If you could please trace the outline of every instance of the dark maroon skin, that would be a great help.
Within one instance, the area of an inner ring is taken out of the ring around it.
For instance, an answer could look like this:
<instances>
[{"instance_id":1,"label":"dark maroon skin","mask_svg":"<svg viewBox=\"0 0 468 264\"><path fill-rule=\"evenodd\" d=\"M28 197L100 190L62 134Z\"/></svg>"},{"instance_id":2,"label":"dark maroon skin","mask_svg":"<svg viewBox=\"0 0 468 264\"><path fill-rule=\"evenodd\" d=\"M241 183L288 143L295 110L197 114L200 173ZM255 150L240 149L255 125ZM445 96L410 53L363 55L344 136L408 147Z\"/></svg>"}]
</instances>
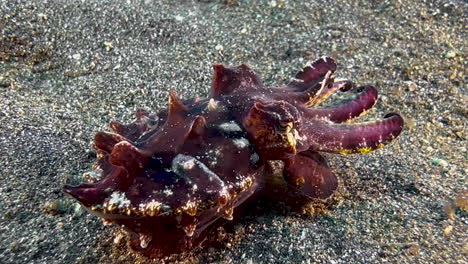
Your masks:
<instances>
[{"instance_id":1,"label":"dark maroon skin","mask_svg":"<svg viewBox=\"0 0 468 264\"><path fill-rule=\"evenodd\" d=\"M292 188L312 200L326 200L334 195L338 186L338 180L319 152L327 152L340 154L367 153L388 144L400 134L403 128L403 120L400 115L394 113L386 115L382 120L358 124L342 124L363 114L374 105L377 99L377 90L371 86L362 87L357 95L329 108L315 107L336 90L346 91L352 88L351 81L334 81L335 61L328 57L324 57L306 66L288 85L279 87L266 87L255 73L245 65L234 68L227 68L215 64L213 84L209 100L196 98L182 102L174 91L170 92L168 109L153 116L142 110L136 112L137 120L127 125L111 122L110 127L113 133L103 132L96 133L94 144L98 157L92 172L85 175L89 182L74 186L64 185L64 191L80 202L92 213L102 218L107 222L122 226L129 231L132 248L148 256L159 257L188 250L206 238L206 229L211 226L220 218L232 220L233 211L246 200L263 191L265 162L269 160L281 160L285 163L283 175Z\"/></svg>"}]
</instances>

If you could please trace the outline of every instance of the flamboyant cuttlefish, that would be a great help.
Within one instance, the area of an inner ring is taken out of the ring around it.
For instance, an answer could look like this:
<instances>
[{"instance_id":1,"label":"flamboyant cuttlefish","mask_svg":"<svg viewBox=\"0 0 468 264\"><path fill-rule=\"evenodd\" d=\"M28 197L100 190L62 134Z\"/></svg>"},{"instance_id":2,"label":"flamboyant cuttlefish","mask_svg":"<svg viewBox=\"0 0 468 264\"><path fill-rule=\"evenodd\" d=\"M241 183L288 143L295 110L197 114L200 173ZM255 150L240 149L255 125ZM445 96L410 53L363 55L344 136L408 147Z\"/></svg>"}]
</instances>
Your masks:
<instances>
[{"instance_id":1,"label":"flamboyant cuttlefish","mask_svg":"<svg viewBox=\"0 0 468 264\"><path fill-rule=\"evenodd\" d=\"M284 162L283 174L286 181L295 190L312 199L326 199L334 195L339 182L319 152L327 152L340 154L365 153L385 146L402 132L404 121L398 113L387 114L381 121L352 124L346 122L363 114L375 104L377 99L377 90L370 86L361 87L356 95L330 107L320 108L315 107L336 90L347 91L353 86L350 81L333 79L336 65L332 58L324 57L303 68L288 85L276 87L266 87L255 73L245 65L229 68L214 64L214 77L211 93L208 99L195 98L181 102L174 90L169 91L169 107L154 116L140 109L136 114L136 121L127 125L116 122L110 122L111 132L98 132L93 143L98 155L92 172L84 174L89 182L74 186L64 185L64 191L80 202L92 213L102 218L107 222L122 226L129 231L132 248L147 255L160 256L188 250L204 239L207 228L220 218L231 220L237 207L264 187L264 174L265 162L269 160L280 160Z\"/></svg>"}]
</instances>

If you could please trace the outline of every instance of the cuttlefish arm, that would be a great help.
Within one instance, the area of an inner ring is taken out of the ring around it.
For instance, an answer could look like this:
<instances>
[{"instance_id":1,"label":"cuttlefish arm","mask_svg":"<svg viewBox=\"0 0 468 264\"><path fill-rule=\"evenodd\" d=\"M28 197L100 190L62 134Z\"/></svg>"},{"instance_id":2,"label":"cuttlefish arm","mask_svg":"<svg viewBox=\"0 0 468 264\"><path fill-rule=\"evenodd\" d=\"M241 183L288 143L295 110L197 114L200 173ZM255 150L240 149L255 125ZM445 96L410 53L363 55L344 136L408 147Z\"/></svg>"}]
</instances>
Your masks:
<instances>
[{"instance_id":1,"label":"cuttlefish arm","mask_svg":"<svg viewBox=\"0 0 468 264\"><path fill-rule=\"evenodd\" d=\"M374 106L377 101L378 96L378 92L374 87L370 86L365 86L363 87L359 87L360 92L343 100L340 102L332 106L324 108L320 108L306 109L303 113L306 119L325 119L337 123L341 123L350 121L358 117L363 115Z\"/></svg>"},{"instance_id":2,"label":"cuttlefish arm","mask_svg":"<svg viewBox=\"0 0 468 264\"><path fill-rule=\"evenodd\" d=\"M324 158L316 152L310 151L306 151L297 154L288 159L284 160L284 166L283 175L287 183L308 199L326 199L332 196L335 192L338 186L338 179L332 172L328 166Z\"/></svg>"},{"instance_id":3,"label":"cuttlefish arm","mask_svg":"<svg viewBox=\"0 0 468 264\"><path fill-rule=\"evenodd\" d=\"M393 141L402 131L404 124L403 118L399 114L393 113L389 113L381 120L363 123L347 124L336 124L328 121L315 119L311 120L303 120L302 126L293 132L296 140L296 147L298 152L308 150L344 154L342 155L358 153L364 154L383 147Z\"/></svg>"}]
</instances>

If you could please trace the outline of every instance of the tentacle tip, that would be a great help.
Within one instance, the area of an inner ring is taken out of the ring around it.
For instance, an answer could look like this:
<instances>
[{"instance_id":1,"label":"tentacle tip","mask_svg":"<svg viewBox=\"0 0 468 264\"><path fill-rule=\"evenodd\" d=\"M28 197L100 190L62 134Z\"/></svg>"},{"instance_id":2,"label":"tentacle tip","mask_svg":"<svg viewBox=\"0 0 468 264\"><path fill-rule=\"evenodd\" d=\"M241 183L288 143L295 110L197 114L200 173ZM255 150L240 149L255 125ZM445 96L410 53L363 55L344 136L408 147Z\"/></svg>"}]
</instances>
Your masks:
<instances>
[{"instance_id":1,"label":"tentacle tip","mask_svg":"<svg viewBox=\"0 0 468 264\"><path fill-rule=\"evenodd\" d=\"M384 117L384 119L392 119L397 123L398 123L401 130L403 129L404 125L405 122L403 117L398 113L394 112L393 112L386 114Z\"/></svg>"},{"instance_id":2,"label":"tentacle tip","mask_svg":"<svg viewBox=\"0 0 468 264\"><path fill-rule=\"evenodd\" d=\"M375 101L378 97L378 90L374 87L370 85L363 85L365 86L361 86L357 87L356 92L361 95L365 95L367 99L368 98L373 98Z\"/></svg>"},{"instance_id":3,"label":"tentacle tip","mask_svg":"<svg viewBox=\"0 0 468 264\"><path fill-rule=\"evenodd\" d=\"M242 64L238 66L238 70L239 69L243 72L250 72L252 71L250 67L249 66L245 64Z\"/></svg>"},{"instance_id":4,"label":"tentacle tip","mask_svg":"<svg viewBox=\"0 0 468 264\"><path fill-rule=\"evenodd\" d=\"M191 132L193 135L197 135L199 136L203 135L207 126L207 124L206 119L202 116L198 116L194 121L193 125L192 126Z\"/></svg>"},{"instance_id":5,"label":"tentacle tip","mask_svg":"<svg viewBox=\"0 0 468 264\"><path fill-rule=\"evenodd\" d=\"M187 107L185 106L179 97L177 92L173 89L172 89L170 90L169 91L169 115L171 115L177 112L178 113L184 113L188 111Z\"/></svg>"},{"instance_id":6,"label":"tentacle tip","mask_svg":"<svg viewBox=\"0 0 468 264\"><path fill-rule=\"evenodd\" d=\"M383 117L386 119L390 118L401 119L403 122L403 120L402 116L398 113L394 112L390 112L392 113L388 113Z\"/></svg>"},{"instance_id":7,"label":"tentacle tip","mask_svg":"<svg viewBox=\"0 0 468 264\"><path fill-rule=\"evenodd\" d=\"M225 68L223 64L213 64L213 71L216 73L218 73L224 70Z\"/></svg>"},{"instance_id":8,"label":"tentacle tip","mask_svg":"<svg viewBox=\"0 0 468 264\"><path fill-rule=\"evenodd\" d=\"M318 60L322 60L327 63L334 64L335 64L335 59L333 57L329 56L324 56L322 57Z\"/></svg>"},{"instance_id":9,"label":"tentacle tip","mask_svg":"<svg viewBox=\"0 0 468 264\"><path fill-rule=\"evenodd\" d=\"M119 134L119 132L123 132L121 131L125 129L124 125L119 122L115 121L111 121L109 124L109 128L115 133Z\"/></svg>"},{"instance_id":10,"label":"tentacle tip","mask_svg":"<svg viewBox=\"0 0 468 264\"><path fill-rule=\"evenodd\" d=\"M345 92L351 90L354 85L352 81L347 80L346 79L344 84L340 89L341 92Z\"/></svg>"},{"instance_id":11,"label":"tentacle tip","mask_svg":"<svg viewBox=\"0 0 468 264\"><path fill-rule=\"evenodd\" d=\"M98 142L103 139L106 135L106 133L102 131L100 131L96 133L94 137L94 142L98 141Z\"/></svg>"},{"instance_id":12,"label":"tentacle tip","mask_svg":"<svg viewBox=\"0 0 468 264\"><path fill-rule=\"evenodd\" d=\"M93 203L90 200L88 196L86 196L86 189L79 185L77 186L67 185L69 184L65 185L64 185L62 189L64 193L65 193L70 196L82 203L86 205Z\"/></svg>"},{"instance_id":13,"label":"tentacle tip","mask_svg":"<svg viewBox=\"0 0 468 264\"><path fill-rule=\"evenodd\" d=\"M371 86L368 86L367 88L369 91L370 92L375 95L376 98L378 95L378 91L375 87Z\"/></svg>"},{"instance_id":14,"label":"tentacle tip","mask_svg":"<svg viewBox=\"0 0 468 264\"><path fill-rule=\"evenodd\" d=\"M141 120L145 118L149 117L149 113L146 110L142 109L137 109L136 113L135 111L135 115L137 119L137 120Z\"/></svg>"},{"instance_id":15,"label":"tentacle tip","mask_svg":"<svg viewBox=\"0 0 468 264\"><path fill-rule=\"evenodd\" d=\"M363 86L359 86L356 88L356 92L359 93L363 92L369 89L373 89L376 90L373 86L369 85L361 85Z\"/></svg>"},{"instance_id":16,"label":"tentacle tip","mask_svg":"<svg viewBox=\"0 0 468 264\"><path fill-rule=\"evenodd\" d=\"M63 186L62 191L67 194L71 196L73 196L74 191L76 187L67 184Z\"/></svg>"}]
</instances>

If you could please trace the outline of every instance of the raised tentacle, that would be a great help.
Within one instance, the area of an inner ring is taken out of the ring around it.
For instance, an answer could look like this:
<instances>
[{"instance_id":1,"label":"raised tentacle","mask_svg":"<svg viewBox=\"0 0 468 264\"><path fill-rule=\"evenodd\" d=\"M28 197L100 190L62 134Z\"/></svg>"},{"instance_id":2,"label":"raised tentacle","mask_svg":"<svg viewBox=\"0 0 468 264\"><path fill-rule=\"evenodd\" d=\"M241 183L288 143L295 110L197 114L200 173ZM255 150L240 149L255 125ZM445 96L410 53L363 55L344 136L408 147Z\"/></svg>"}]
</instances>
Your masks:
<instances>
[{"instance_id":1,"label":"raised tentacle","mask_svg":"<svg viewBox=\"0 0 468 264\"><path fill-rule=\"evenodd\" d=\"M284 161L285 165L283 175L287 182L305 196L310 199L326 199L332 196L335 192L338 186L338 179L331 171L326 163L324 158L315 152L309 151L298 153L298 154Z\"/></svg>"},{"instance_id":2,"label":"raised tentacle","mask_svg":"<svg viewBox=\"0 0 468 264\"><path fill-rule=\"evenodd\" d=\"M294 79L285 87L280 87L275 89L275 94L273 95L276 100L285 100L296 105L303 105L307 107L312 107L322 102L334 92L338 90L346 91L352 88L352 83L347 80L341 80L335 81L333 74L336 69L336 65L333 59L329 57L324 57L304 67L302 71L298 73Z\"/></svg>"},{"instance_id":3,"label":"raised tentacle","mask_svg":"<svg viewBox=\"0 0 468 264\"><path fill-rule=\"evenodd\" d=\"M389 143L399 135L403 129L404 121L400 114L392 113L386 115L383 120L371 122L354 124L343 124L339 125L330 123L322 120L313 120L309 122L305 121L302 127L298 128L295 138L297 143L297 148L298 152L309 149L315 151L338 153L343 155L357 153L365 154L373 150L378 149Z\"/></svg>"},{"instance_id":4,"label":"raised tentacle","mask_svg":"<svg viewBox=\"0 0 468 264\"><path fill-rule=\"evenodd\" d=\"M293 90L302 92L310 89L316 86L318 82L322 81L326 74L331 71L333 73L336 69L336 63L332 58L328 57L323 57L311 63L310 63L303 68L302 71L298 72L295 77L287 86L293 88Z\"/></svg>"},{"instance_id":5,"label":"raised tentacle","mask_svg":"<svg viewBox=\"0 0 468 264\"><path fill-rule=\"evenodd\" d=\"M297 73L294 79L286 86L274 88L274 91L272 95L274 99L287 101L292 104L309 106L313 105L321 91L332 89L333 83L333 73L336 69L336 65L333 59L328 57L324 57L309 64L303 68L301 72Z\"/></svg>"},{"instance_id":6,"label":"raised tentacle","mask_svg":"<svg viewBox=\"0 0 468 264\"><path fill-rule=\"evenodd\" d=\"M333 79L332 72L328 71L327 73L307 89L303 90L298 90L297 87L283 87L275 88L272 95L275 100L283 100L288 102L294 105L302 105L308 107L311 105L314 105L314 103L318 97L317 96L324 90L329 90L333 85Z\"/></svg>"},{"instance_id":7,"label":"raised tentacle","mask_svg":"<svg viewBox=\"0 0 468 264\"><path fill-rule=\"evenodd\" d=\"M352 87L352 82L348 80L339 80L335 81L332 76L331 76L327 78L327 74L322 84L323 88L319 90L314 99L309 101L306 105L308 107L312 107L321 103L337 90L343 91L347 91L351 89Z\"/></svg>"},{"instance_id":8,"label":"raised tentacle","mask_svg":"<svg viewBox=\"0 0 468 264\"><path fill-rule=\"evenodd\" d=\"M353 96L344 100L333 106L327 108L323 108L305 109L304 114L306 119L326 119L336 123L340 123L349 121L364 114L375 105L378 97L378 93L376 89L370 86L360 88L363 90L360 93Z\"/></svg>"}]
</instances>

